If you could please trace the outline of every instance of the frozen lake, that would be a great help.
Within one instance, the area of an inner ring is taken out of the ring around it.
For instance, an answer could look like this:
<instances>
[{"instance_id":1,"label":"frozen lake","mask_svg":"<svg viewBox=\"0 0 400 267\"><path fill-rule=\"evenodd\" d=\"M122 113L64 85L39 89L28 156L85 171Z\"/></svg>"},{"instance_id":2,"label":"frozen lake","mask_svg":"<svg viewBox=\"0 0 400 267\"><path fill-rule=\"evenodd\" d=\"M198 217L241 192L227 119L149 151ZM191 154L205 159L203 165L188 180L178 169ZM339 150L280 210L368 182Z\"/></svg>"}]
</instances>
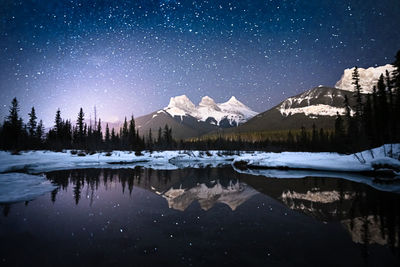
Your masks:
<instances>
[{"instance_id":1,"label":"frozen lake","mask_svg":"<svg viewBox=\"0 0 400 267\"><path fill-rule=\"evenodd\" d=\"M109 265L124 264L142 266L161 264L165 266L233 265L252 266L278 265L282 266L309 265L355 266L364 265L398 266L400 262L400 194L383 191L365 184L343 179L328 178L276 179L236 172L229 166L216 168L189 168L173 170L156 170L144 168L116 169L86 169L62 170L45 173L45 177L59 187L28 202L8 203L1 204L0 227L0 258L2 266L62 265L66 266Z\"/></svg>"}]
</instances>

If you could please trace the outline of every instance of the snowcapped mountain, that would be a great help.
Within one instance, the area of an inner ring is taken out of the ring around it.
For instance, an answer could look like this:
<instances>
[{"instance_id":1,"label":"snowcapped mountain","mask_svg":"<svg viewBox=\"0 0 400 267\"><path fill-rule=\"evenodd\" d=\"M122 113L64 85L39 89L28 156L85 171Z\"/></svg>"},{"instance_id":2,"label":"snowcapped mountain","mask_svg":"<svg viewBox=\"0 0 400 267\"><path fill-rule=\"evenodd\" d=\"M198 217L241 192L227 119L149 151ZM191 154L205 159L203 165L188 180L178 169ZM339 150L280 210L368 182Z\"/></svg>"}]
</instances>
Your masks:
<instances>
[{"instance_id":1,"label":"snowcapped mountain","mask_svg":"<svg viewBox=\"0 0 400 267\"><path fill-rule=\"evenodd\" d=\"M182 116L191 116L200 121L207 122L214 125L225 127L238 126L257 114L238 100L233 96L226 102L217 104L213 99L207 96L202 98L198 106L195 106L185 94L180 96L172 97L168 106L163 109L173 117L180 117L182 121Z\"/></svg>"},{"instance_id":2,"label":"snowcapped mountain","mask_svg":"<svg viewBox=\"0 0 400 267\"><path fill-rule=\"evenodd\" d=\"M315 118L318 116L334 116L338 113L341 115L345 114L345 110L343 106L344 97L346 94L351 102L353 94L348 94L348 92L354 92L354 87L352 77L352 75L354 68L345 69L341 79L336 83L335 88L332 88L321 86L311 89L299 95L287 99L278 106L280 113L285 117L296 114L303 114L311 118ZM390 75L395 70L394 66L388 64L384 66L365 68L357 68L360 76L360 84L362 88L362 93L371 93L381 74L385 75L387 69Z\"/></svg>"},{"instance_id":3,"label":"snowcapped mountain","mask_svg":"<svg viewBox=\"0 0 400 267\"><path fill-rule=\"evenodd\" d=\"M322 86L318 86L296 96L290 97L271 109L257 115L244 124L236 128L238 132L249 132L272 131L281 130L298 129L302 126L310 129L314 123L318 127L329 128L333 127L337 112L342 115L346 112L343 106L345 96L349 97L350 105L354 101L352 96L353 92ZM234 132L236 129L229 129L225 132Z\"/></svg>"},{"instance_id":4,"label":"snowcapped mountain","mask_svg":"<svg viewBox=\"0 0 400 267\"><path fill-rule=\"evenodd\" d=\"M345 109L343 105L344 100L347 93L342 90L321 86L319 86L294 97L290 97L281 103L277 108L283 116L287 117L288 116L301 113L311 118L315 118L317 116L336 116L337 112L341 115L345 115Z\"/></svg>"},{"instance_id":5,"label":"snowcapped mountain","mask_svg":"<svg viewBox=\"0 0 400 267\"><path fill-rule=\"evenodd\" d=\"M375 67L371 67L366 69L362 68L357 68L360 76L360 84L362 88L362 93L371 93L374 85L376 85L381 74L385 75L386 69L391 75L395 69L394 65L387 64L387 65ZM353 68L345 69L343 74L340 80L336 83L335 87L344 90L350 91L354 91L354 87L352 78L352 74L354 70L354 66Z\"/></svg>"},{"instance_id":6,"label":"snowcapped mountain","mask_svg":"<svg viewBox=\"0 0 400 267\"><path fill-rule=\"evenodd\" d=\"M253 132L277 130L299 129L302 126L309 128L314 124L318 127L329 128L333 128L335 118L337 113L341 115L345 115L344 101L345 95L349 100L350 106L354 105L354 86L352 83L352 73L354 68L345 70L340 80L336 83L335 88L331 87L321 86L315 87L295 96L289 97L273 108L257 115L236 129L228 129L226 133L235 132ZM377 82L381 74L385 75L386 69L391 75L395 68L389 64L388 65L365 69L359 68L360 81L363 95L372 92L372 88Z\"/></svg>"},{"instance_id":7,"label":"snowcapped mountain","mask_svg":"<svg viewBox=\"0 0 400 267\"><path fill-rule=\"evenodd\" d=\"M207 96L203 97L197 106L185 95L172 97L167 107L147 115L136 118L136 124L140 133L147 134L151 128L154 135L160 127L162 128L167 124L171 127L174 138L179 139L183 139L200 136L204 134L224 128L234 127L242 124L257 114L234 97L231 97L227 102L221 103L217 103L211 98Z\"/></svg>"}]
</instances>

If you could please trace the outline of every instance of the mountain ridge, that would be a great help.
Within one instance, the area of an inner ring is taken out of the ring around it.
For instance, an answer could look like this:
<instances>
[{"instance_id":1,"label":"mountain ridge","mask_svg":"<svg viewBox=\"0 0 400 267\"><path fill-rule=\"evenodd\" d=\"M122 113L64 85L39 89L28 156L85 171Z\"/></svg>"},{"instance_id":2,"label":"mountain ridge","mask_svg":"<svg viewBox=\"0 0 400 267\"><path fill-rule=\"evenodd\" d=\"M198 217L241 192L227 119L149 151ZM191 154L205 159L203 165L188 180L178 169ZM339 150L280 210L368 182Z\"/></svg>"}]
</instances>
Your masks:
<instances>
[{"instance_id":1,"label":"mountain ridge","mask_svg":"<svg viewBox=\"0 0 400 267\"><path fill-rule=\"evenodd\" d=\"M252 117L256 115L257 113L238 100L233 95L227 102L217 103L209 96L203 97L197 106L185 95L179 96L171 97L168 106L152 113L136 118L136 124L141 134L146 135L151 128L154 134L160 127L163 128L167 124L172 130L173 137L177 139L184 139L193 137L197 137L222 128L226 128L235 127L242 124Z\"/></svg>"}]
</instances>

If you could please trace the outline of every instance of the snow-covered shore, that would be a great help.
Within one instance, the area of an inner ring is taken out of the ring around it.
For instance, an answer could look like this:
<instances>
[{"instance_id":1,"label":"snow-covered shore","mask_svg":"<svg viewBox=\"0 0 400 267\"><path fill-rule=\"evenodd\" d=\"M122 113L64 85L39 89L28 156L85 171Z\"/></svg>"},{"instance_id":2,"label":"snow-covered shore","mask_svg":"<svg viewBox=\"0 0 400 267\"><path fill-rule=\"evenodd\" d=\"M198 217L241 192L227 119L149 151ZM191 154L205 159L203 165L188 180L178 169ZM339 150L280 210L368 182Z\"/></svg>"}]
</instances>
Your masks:
<instances>
[{"instance_id":1,"label":"snow-covered shore","mask_svg":"<svg viewBox=\"0 0 400 267\"><path fill-rule=\"evenodd\" d=\"M80 156L69 151L60 152L42 151L34 151L22 152L18 155L14 155L9 152L0 151L0 173L12 172L39 173L57 170L87 168L133 168L137 166L148 168L167 170L191 167L202 167L209 166L214 167L229 164L246 169L274 169L297 170L309 170L331 172L353 172L357 173L370 172L382 167L400 171L400 144L395 144L384 146L350 155L345 155L336 153L286 152L277 153L257 152L241 152L237 155L218 151L174 151L144 152L138 157L133 152L125 151L114 151L108 154L104 152L90 155Z\"/></svg>"},{"instance_id":2,"label":"snow-covered shore","mask_svg":"<svg viewBox=\"0 0 400 267\"><path fill-rule=\"evenodd\" d=\"M249 155L244 155L236 157L233 162L233 165L245 169L274 169L297 170L310 170L334 172L354 172L358 173L375 171L382 168L389 168L400 171L400 161L398 160L400 156L400 144L388 144L383 146L376 148L349 155L334 153L289 152L273 153L260 152Z\"/></svg>"},{"instance_id":3,"label":"snow-covered shore","mask_svg":"<svg viewBox=\"0 0 400 267\"><path fill-rule=\"evenodd\" d=\"M58 187L54 185L48 180L43 176L26 174L22 173L7 173L5 174L0 174L0 203L9 203L32 200L41 195L51 191Z\"/></svg>"},{"instance_id":4,"label":"snow-covered shore","mask_svg":"<svg viewBox=\"0 0 400 267\"><path fill-rule=\"evenodd\" d=\"M231 164L237 172L274 178L285 178L324 177L339 178L367 184L379 190L396 192L400 192L400 186L392 184L388 185L375 183L371 177L366 177L365 173L374 173L378 170L384 170L389 168L392 175L400 177L400 144L392 144L350 155L344 155L336 153L318 153L296 152L269 153L263 152L241 152L237 155L216 151L176 151L146 152L139 156L127 151L114 151L110 153L97 153L90 155L80 156L70 151L59 152L43 151L34 151L22 152L18 155L14 155L9 152L0 151L0 203L15 202L33 199L42 194L54 190L55 186L50 183L41 175L33 175L51 171L72 169L95 168L134 168L138 166L161 170L170 170L190 167L194 168L211 167L217 167Z\"/></svg>"},{"instance_id":5,"label":"snow-covered shore","mask_svg":"<svg viewBox=\"0 0 400 267\"><path fill-rule=\"evenodd\" d=\"M176 151L146 152L137 157L134 152L124 151L113 151L109 156L106 152L100 153L96 153L91 155L79 156L68 151L61 152L41 151L35 151L21 152L20 155L12 155L10 152L0 151L0 173L11 172L17 172L38 173L59 170L89 168L132 168L139 166L149 168L166 170L183 168L188 167L200 167L209 166L216 167L225 164L230 164L234 156L215 151L201 152L203 151Z\"/></svg>"}]
</instances>

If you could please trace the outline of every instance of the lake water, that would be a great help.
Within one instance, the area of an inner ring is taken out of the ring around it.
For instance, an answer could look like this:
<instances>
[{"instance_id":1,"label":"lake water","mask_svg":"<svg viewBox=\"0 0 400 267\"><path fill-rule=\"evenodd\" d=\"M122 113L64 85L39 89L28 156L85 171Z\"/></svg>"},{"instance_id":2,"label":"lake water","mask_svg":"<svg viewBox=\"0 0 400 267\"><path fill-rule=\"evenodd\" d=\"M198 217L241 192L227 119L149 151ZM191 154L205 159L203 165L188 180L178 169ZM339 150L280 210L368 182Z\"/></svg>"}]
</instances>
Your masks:
<instances>
[{"instance_id":1,"label":"lake water","mask_svg":"<svg viewBox=\"0 0 400 267\"><path fill-rule=\"evenodd\" d=\"M376 190L370 186L341 179L324 178L276 179L236 173L231 167L190 169L163 171L139 168L135 169L96 169L56 171L45 175L60 188L29 202L2 205L0 219L0 266L68 266L111 265L148 266L161 264L165 266L233 265L246 266L297 266L301 265L348 266L400 266L400 195Z\"/></svg>"}]
</instances>

